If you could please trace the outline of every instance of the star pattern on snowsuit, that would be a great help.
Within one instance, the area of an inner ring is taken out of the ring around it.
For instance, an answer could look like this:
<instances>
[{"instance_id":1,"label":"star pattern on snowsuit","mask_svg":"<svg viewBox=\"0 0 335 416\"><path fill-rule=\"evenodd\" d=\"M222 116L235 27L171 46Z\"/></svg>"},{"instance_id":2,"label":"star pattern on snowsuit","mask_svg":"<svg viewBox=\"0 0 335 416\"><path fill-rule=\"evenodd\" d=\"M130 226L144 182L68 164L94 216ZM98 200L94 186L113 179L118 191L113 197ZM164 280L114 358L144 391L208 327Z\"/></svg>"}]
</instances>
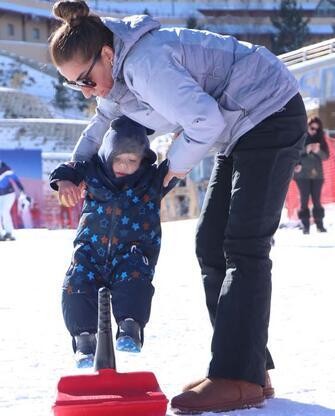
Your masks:
<instances>
[{"instance_id":1,"label":"star pattern on snowsuit","mask_svg":"<svg viewBox=\"0 0 335 416\"><path fill-rule=\"evenodd\" d=\"M106 218L102 218L104 219L100 220L100 224L101 228L107 228L109 224L109 222Z\"/></svg>"},{"instance_id":2,"label":"star pattern on snowsuit","mask_svg":"<svg viewBox=\"0 0 335 416\"><path fill-rule=\"evenodd\" d=\"M94 243L98 241L98 237L97 234L93 234L95 235L92 235L91 239L92 243Z\"/></svg>"},{"instance_id":3,"label":"star pattern on snowsuit","mask_svg":"<svg viewBox=\"0 0 335 416\"><path fill-rule=\"evenodd\" d=\"M121 219L121 223L124 225L127 225L129 222L129 217L125 216L124 215Z\"/></svg>"},{"instance_id":4,"label":"star pattern on snowsuit","mask_svg":"<svg viewBox=\"0 0 335 416\"><path fill-rule=\"evenodd\" d=\"M109 206L109 207L106 208L106 213L107 215L111 215L113 211L113 208Z\"/></svg>"},{"instance_id":5,"label":"star pattern on snowsuit","mask_svg":"<svg viewBox=\"0 0 335 416\"><path fill-rule=\"evenodd\" d=\"M145 223L144 222L142 226L144 230L148 230L150 228L150 224L146 222Z\"/></svg>"},{"instance_id":6,"label":"star pattern on snowsuit","mask_svg":"<svg viewBox=\"0 0 335 416\"><path fill-rule=\"evenodd\" d=\"M128 276L127 272L123 271L125 272L122 272L120 276L122 280L125 280Z\"/></svg>"},{"instance_id":7,"label":"star pattern on snowsuit","mask_svg":"<svg viewBox=\"0 0 335 416\"><path fill-rule=\"evenodd\" d=\"M90 271L87 275L87 276L90 281L94 280L95 276L93 272Z\"/></svg>"},{"instance_id":8,"label":"star pattern on snowsuit","mask_svg":"<svg viewBox=\"0 0 335 416\"><path fill-rule=\"evenodd\" d=\"M112 263L113 267L114 267L118 264L118 260L115 258L113 258Z\"/></svg>"},{"instance_id":9,"label":"star pattern on snowsuit","mask_svg":"<svg viewBox=\"0 0 335 416\"><path fill-rule=\"evenodd\" d=\"M109 238L108 237L104 235L104 236L100 238L102 239L100 239L103 245L104 243L104 245L108 244Z\"/></svg>"},{"instance_id":10,"label":"star pattern on snowsuit","mask_svg":"<svg viewBox=\"0 0 335 416\"><path fill-rule=\"evenodd\" d=\"M107 200L111 199L113 195L113 193L111 191L107 190L104 194L104 198Z\"/></svg>"},{"instance_id":11,"label":"star pattern on snowsuit","mask_svg":"<svg viewBox=\"0 0 335 416\"><path fill-rule=\"evenodd\" d=\"M135 231L137 231L140 227L138 223L133 223L131 228Z\"/></svg>"}]
</instances>

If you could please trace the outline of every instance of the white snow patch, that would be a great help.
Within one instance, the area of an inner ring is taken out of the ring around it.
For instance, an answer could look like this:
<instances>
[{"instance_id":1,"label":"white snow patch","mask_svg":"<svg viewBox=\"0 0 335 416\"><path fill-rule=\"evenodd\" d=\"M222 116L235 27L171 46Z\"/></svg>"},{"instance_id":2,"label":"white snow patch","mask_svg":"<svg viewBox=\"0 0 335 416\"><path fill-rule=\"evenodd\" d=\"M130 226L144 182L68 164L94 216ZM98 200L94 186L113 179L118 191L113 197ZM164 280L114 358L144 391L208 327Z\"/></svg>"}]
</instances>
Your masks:
<instances>
[{"instance_id":1,"label":"white snow patch","mask_svg":"<svg viewBox=\"0 0 335 416\"><path fill-rule=\"evenodd\" d=\"M325 234L317 234L313 226L310 235L304 236L299 229L282 229L277 232L275 245L272 251L273 266L273 294L269 346L276 362L276 369L271 374L277 398L268 402L264 408L224 413L231 416L335 416L335 332L334 327L335 305L334 301L335 283L334 275L335 229L327 214L329 231ZM65 329L61 313L60 292L63 277L71 258L74 231L16 230L16 242L1 242L0 341L0 414L6 416L45 416L49 414L55 395L57 382L61 376L81 372L74 369L70 338ZM146 337L142 353L138 355L116 353L118 371L148 370L155 373L164 392L170 398L181 391L182 384L205 375L210 355L211 330L205 306L200 275L194 252L195 220L163 223L162 249L154 281L156 286L151 319L145 331Z\"/></svg>"}]
</instances>

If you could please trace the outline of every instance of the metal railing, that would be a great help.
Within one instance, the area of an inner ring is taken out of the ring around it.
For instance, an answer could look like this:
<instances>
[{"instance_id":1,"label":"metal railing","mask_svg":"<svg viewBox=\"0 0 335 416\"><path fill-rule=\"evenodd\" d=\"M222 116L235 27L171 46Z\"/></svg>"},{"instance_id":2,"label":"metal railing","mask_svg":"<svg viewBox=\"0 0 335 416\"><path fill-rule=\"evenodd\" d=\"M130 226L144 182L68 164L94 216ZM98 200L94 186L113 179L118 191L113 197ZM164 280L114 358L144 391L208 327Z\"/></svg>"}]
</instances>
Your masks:
<instances>
[{"instance_id":1,"label":"metal railing","mask_svg":"<svg viewBox=\"0 0 335 416\"><path fill-rule=\"evenodd\" d=\"M335 38L333 38L328 40L317 43L313 45L307 46L294 51L283 54L278 56L287 66L289 66L306 61L315 59L331 54L335 54Z\"/></svg>"}]
</instances>

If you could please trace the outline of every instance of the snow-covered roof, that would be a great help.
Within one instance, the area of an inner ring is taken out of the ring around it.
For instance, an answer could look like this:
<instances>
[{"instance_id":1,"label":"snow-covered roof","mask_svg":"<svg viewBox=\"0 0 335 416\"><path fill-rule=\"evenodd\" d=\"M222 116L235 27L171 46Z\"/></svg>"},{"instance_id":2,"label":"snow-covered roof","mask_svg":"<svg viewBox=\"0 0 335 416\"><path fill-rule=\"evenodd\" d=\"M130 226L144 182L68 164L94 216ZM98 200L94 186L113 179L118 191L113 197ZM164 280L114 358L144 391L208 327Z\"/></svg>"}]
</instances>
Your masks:
<instances>
[{"instance_id":1,"label":"snow-covered roof","mask_svg":"<svg viewBox=\"0 0 335 416\"><path fill-rule=\"evenodd\" d=\"M99 0L98 2L93 0L88 2L91 8L99 10L103 15L103 12L125 14L134 14L143 13L145 9L152 15L158 17L187 17L191 15L197 15L199 9L206 10L210 9L225 10L271 10L280 8L280 0L264 1L255 0L247 2L242 0L238 1L231 1L227 0L211 2L191 1L142 1L112 1L114 2ZM311 1L304 1L298 2L298 6L305 10L315 10L320 0L313 0Z\"/></svg>"},{"instance_id":2,"label":"snow-covered roof","mask_svg":"<svg viewBox=\"0 0 335 416\"><path fill-rule=\"evenodd\" d=\"M265 1L255 0L247 2L245 0L235 1L227 0L211 2L191 1L178 1L174 0L168 1L126 1L92 0L87 2L91 9L98 12L103 15L102 13L123 15L142 14L145 10L155 17L169 17L174 18L181 17L186 18L192 15L196 16L200 16L199 10L266 10L271 10L280 8L280 0ZM9 1L0 1L0 9L38 16L48 18L53 18L51 9L52 4L51 1L49 10L42 8L26 6L13 3ZM315 10L320 0L298 1L298 6L305 10Z\"/></svg>"},{"instance_id":3,"label":"snow-covered roof","mask_svg":"<svg viewBox=\"0 0 335 416\"><path fill-rule=\"evenodd\" d=\"M59 119L53 118L49 119L45 118L17 118L13 119L9 118L0 118L0 126L4 127L15 126L19 126L33 124L31 125L42 124L49 124L56 125L54 124L69 125L80 125L85 126L88 124L88 120L68 119ZM0 88L0 92L4 89Z\"/></svg>"},{"instance_id":4,"label":"snow-covered roof","mask_svg":"<svg viewBox=\"0 0 335 416\"><path fill-rule=\"evenodd\" d=\"M251 23L249 24L206 24L205 27L206 29L221 33L240 35L245 34L263 34L276 33L277 29L271 24L259 24L255 25ZM331 24L309 24L308 28L311 34L334 34L333 28Z\"/></svg>"}]
</instances>

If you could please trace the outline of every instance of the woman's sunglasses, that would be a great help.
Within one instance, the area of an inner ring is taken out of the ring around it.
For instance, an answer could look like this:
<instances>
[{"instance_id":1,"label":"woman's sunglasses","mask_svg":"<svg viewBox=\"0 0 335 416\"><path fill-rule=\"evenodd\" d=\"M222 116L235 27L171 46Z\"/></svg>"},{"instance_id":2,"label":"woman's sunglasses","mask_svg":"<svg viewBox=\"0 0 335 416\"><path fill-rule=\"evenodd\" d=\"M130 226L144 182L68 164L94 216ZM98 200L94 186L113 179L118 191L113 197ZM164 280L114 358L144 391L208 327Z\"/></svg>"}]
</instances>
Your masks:
<instances>
[{"instance_id":1,"label":"woman's sunglasses","mask_svg":"<svg viewBox=\"0 0 335 416\"><path fill-rule=\"evenodd\" d=\"M77 79L76 81L65 81L64 80L63 85L67 87L77 91L81 91L82 88L92 88L96 87L97 84L89 78L89 76L95 65L99 59L101 55L101 49L95 56L93 60L91 65L86 73L81 79Z\"/></svg>"},{"instance_id":2,"label":"woman's sunglasses","mask_svg":"<svg viewBox=\"0 0 335 416\"><path fill-rule=\"evenodd\" d=\"M309 130L312 131L318 131L318 127L313 126L309 126Z\"/></svg>"}]
</instances>

